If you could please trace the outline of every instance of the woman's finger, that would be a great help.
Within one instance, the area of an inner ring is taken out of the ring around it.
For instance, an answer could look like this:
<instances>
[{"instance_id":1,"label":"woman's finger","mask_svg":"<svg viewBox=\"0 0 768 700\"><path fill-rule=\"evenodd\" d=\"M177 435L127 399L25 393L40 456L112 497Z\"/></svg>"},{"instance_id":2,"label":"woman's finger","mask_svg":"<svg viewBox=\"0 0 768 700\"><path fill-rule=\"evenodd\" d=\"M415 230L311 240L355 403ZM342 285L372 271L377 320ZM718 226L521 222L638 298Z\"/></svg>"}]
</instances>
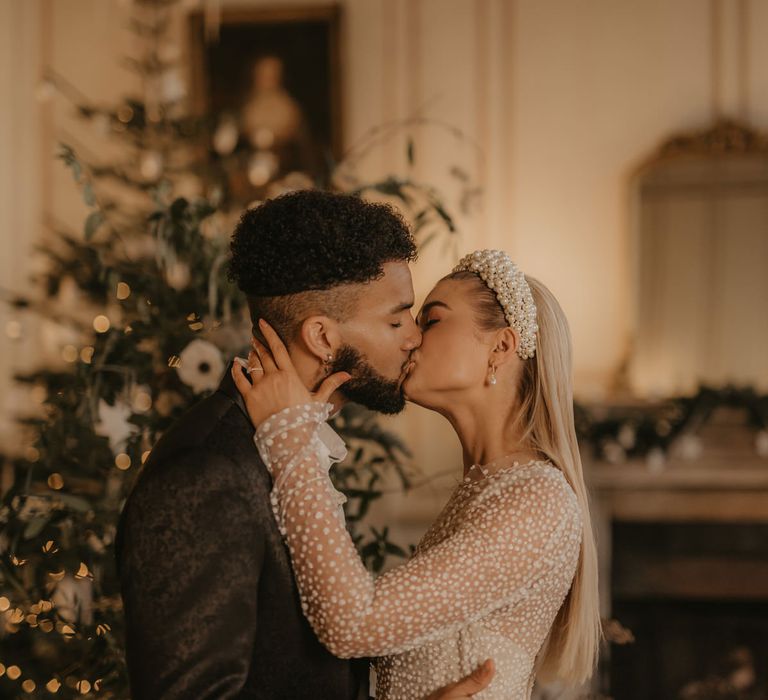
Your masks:
<instances>
[{"instance_id":1,"label":"woman's finger","mask_svg":"<svg viewBox=\"0 0 768 700\"><path fill-rule=\"evenodd\" d=\"M231 371L236 387L243 397L245 398L252 387L251 383L243 373L242 366L239 362L235 361L232 366Z\"/></svg>"},{"instance_id":2,"label":"woman's finger","mask_svg":"<svg viewBox=\"0 0 768 700\"><path fill-rule=\"evenodd\" d=\"M315 400L325 403L329 400L332 394L343 384L351 378L350 374L346 372L338 372L326 378L314 395Z\"/></svg>"},{"instance_id":3,"label":"woman's finger","mask_svg":"<svg viewBox=\"0 0 768 700\"><path fill-rule=\"evenodd\" d=\"M264 370L261 364L260 358L254 350L250 350L247 361L247 369L248 373L253 375L254 373L263 376Z\"/></svg>"},{"instance_id":4,"label":"woman's finger","mask_svg":"<svg viewBox=\"0 0 768 700\"><path fill-rule=\"evenodd\" d=\"M269 345L269 348L276 363L279 368L284 370L294 368L289 354L285 345L279 336L269 324L263 319L259 319L259 327Z\"/></svg>"},{"instance_id":5,"label":"woman's finger","mask_svg":"<svg viewBox=\"0 0 768 700\"><path fill-rule=\"evenodd\" d=\"M252 337L252 345L257 354L262 367L265 373L273 372L279 370L269 349L262 344L258 339Z\"/></svg>"}]
</instances>

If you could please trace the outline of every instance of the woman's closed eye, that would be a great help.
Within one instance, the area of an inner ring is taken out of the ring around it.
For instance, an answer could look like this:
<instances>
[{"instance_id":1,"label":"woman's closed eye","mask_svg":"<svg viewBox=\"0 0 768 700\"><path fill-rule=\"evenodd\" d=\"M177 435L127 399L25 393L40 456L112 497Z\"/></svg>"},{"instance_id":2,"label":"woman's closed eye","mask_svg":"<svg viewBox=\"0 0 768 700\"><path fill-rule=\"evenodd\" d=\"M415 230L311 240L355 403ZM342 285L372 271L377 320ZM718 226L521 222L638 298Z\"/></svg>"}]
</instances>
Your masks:
<instances>
[{"instance_id":1,"label":"woman's closed eye","mask_svg":"<svg viewBox=\"0 0 768 700\"><path fill-rule=\"evenodd\" d=\"M439 322L439 319L434 318L426 320L423 324L423 326L424 330L428 329L431 326Z\"/></svg>"}]
</instances>

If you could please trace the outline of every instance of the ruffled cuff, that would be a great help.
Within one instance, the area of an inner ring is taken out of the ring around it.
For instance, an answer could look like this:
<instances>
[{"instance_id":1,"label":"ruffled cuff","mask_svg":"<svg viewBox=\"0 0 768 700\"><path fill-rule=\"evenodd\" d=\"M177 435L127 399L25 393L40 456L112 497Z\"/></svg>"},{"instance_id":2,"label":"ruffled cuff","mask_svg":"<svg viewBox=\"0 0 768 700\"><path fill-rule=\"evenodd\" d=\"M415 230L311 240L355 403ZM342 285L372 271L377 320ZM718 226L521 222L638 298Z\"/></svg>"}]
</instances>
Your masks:
<instances>
[{"instance_id":1,"label":"ruffled cuff","mask_svg":"<svg viewBox=\"0 0 768 700\"><path fill-rule=\"evenodd\" d=\"M274 465L291 454L291 446L288 433L293 430L302 426L314 424L315 428L312 432L316 433L318 426L327 420L333 409L333 405L329 403L317 402L309 402L284 409L268 417L256 430L254 440L262 460L272 475Z\"/></svg>"}]
</instances>

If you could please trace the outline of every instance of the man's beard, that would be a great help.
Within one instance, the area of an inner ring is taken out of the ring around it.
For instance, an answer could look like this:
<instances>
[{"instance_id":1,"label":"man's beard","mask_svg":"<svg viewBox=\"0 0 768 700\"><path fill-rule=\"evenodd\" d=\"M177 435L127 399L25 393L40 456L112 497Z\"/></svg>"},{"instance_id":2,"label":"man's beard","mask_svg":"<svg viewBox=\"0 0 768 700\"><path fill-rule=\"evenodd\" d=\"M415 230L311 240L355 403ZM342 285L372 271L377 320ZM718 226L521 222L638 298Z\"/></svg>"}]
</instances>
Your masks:
<instances>
[{"instance_id":1,"label":"man's beard","mask_svg":"<svg viewBox=\"0 0 768 700\"><path fill-rule=\"evenodd\" d=\"M386 414L397 414L405 408L405 399L398 380L390 380L385 378L372 367L363 354L351 346L345 344L338 352L330 368L330 374L343 371L351 374L352 378L340 386L339 391L349 400L362 405L369 409Z\"/></svg>"}]
</instances>

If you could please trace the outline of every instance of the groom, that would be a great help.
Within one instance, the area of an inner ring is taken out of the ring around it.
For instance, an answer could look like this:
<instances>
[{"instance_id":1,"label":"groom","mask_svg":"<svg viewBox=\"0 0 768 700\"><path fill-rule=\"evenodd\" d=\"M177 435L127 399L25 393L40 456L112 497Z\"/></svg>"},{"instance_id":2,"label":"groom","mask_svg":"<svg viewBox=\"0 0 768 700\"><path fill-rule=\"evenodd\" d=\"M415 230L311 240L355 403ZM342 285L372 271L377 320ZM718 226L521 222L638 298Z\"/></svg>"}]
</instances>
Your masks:
<instances>
[{"instance_id":1,"label":"groom","mask_svg":"<svg viewBox=\"0 0 768 700\"><path fill-rule=\"evenodd\" d=\"M218 390L191 409L155 446L121 516L116 546L126 620L127 661L133 700L211 700L215 699L356 700L368 697L368 661L335 658L318 642L304 617L289 558L270 509L270 478L253 442L253 427L228 370ZM405 406L400 384L410 352L422 342L410 311L415 301L408 264L417 254L408 226L393 209L349 196L317 191L300 191L274 199L244 213L233 235L230 274L247 297L252 319L264 318L281 334L307 387L313 390L327 375L343 370L353 375L333 401L353 400L381 413L398 413ZM433 696L431 700L465 699L489 684L493 671L482 667L472 675ZM339 458L339 438L330 431L328 459Z\"/></svg>"}]
</instances>

